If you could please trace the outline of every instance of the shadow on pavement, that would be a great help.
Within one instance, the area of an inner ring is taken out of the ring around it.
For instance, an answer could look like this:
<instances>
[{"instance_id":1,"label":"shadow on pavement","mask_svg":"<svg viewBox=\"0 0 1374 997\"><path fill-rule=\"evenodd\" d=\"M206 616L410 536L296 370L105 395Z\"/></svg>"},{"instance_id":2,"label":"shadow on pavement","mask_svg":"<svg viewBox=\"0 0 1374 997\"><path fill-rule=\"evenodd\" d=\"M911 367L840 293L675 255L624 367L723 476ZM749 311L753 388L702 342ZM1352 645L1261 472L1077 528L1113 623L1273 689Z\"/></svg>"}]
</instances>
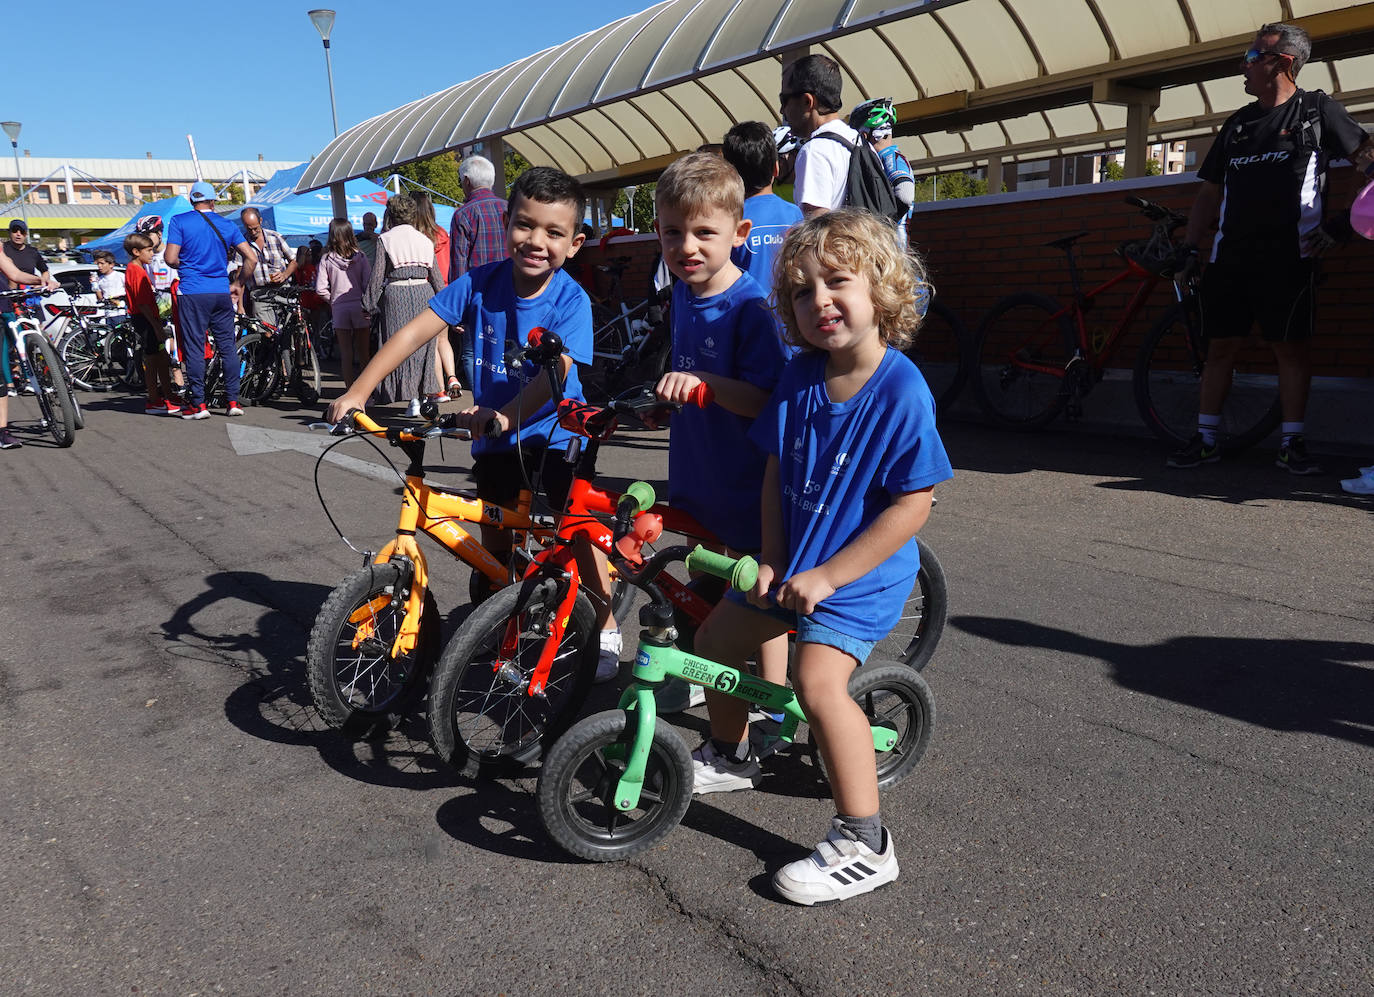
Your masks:
<instances>
[{"instance_id":1,"label":"shadow on pavement","mask_svg":"<svg viewBox=\"0 0 1374 997\"><path fill-rule=\"evenodd\" d=\"M1121 644L1015 619L956 615L948 623L969 634L1010 646L1035 647L1099 659L1112 666L1115 680L1126 688L1275 730L1302 730L1374 748L1374 644L1355 642L1186 636L1144 646Z\"/></svg>"}]
</instances>

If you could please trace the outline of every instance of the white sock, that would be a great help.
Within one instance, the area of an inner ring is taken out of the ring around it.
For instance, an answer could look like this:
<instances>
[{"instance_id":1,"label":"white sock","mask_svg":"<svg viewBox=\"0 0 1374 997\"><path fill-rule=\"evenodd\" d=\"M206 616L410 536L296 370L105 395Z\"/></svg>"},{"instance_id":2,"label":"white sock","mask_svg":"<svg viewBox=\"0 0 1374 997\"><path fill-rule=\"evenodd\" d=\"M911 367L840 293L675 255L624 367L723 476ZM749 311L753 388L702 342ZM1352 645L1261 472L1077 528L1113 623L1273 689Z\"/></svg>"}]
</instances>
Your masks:
<instances>
[{"instance_id":1,"label":"white sock","mask_svg":"<svg viewBox=\"0 0 1374 997\"><path fill-rule=\"evenodd\" d=\"M1212 446L1216 444L1218 432L1221 421L1221 415L1209 415L1200 413L1198 417L1197 430L1205 445Z\"/></svg>"},{"instance_id":2,"label":"white sock","mask_svg":"<svg viewBox=\"0 0 1374 997\"><path fill-rule=\"evenodd\" d=\"M1284 422L1281 424L1282 446L1288 446L1294 437L1303 435L1304 429L1304 422L1300 421L1296 422Z\"/></svg>"}]
</instances>

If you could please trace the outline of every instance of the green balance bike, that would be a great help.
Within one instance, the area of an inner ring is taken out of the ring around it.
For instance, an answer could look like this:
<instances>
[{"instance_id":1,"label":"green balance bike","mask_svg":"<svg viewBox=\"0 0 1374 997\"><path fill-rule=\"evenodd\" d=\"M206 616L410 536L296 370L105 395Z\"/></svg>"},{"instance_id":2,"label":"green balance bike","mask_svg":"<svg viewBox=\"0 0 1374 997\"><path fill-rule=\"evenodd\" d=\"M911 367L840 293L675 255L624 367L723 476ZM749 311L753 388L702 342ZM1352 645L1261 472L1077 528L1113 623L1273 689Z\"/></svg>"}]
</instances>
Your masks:
<instances>
[{"instance_id":1,"label":"green balance bike","mask_svg":"<svg viewBox=\"0 0 1374 997\"><path fill-rule=\"evenodd\" d=\"M785 715L778 736L793 743L806 719L793 690L677 648L672 604L654 581L671 562L684 561L687 569L720 577L742 592L753 588L758 564L749 556L737 560L696 547L677 546L663 549L646 562L638 561L638 546L657 537L656 516L642 512L654 504L653 488L639 481L625 491L617 510L615 560L621 578L645 592L651 601L640 609L641 636L631 683L623 693L617 708L584 718L560 736L544 759L536 791L537 810L549 837L569 854L592 861L621 861L653 847L681 821L692 799L693 767L689 750L674 728L658 723L655 696L669 678L678 678ZM934 699L922 675L908 666L871 661L854 672L847 690L870 720L880 789L892 786L911 772L927 749L935 715ZM825 770L815 743L810 746L819 772Z\"/></svg>"}]
</instances>

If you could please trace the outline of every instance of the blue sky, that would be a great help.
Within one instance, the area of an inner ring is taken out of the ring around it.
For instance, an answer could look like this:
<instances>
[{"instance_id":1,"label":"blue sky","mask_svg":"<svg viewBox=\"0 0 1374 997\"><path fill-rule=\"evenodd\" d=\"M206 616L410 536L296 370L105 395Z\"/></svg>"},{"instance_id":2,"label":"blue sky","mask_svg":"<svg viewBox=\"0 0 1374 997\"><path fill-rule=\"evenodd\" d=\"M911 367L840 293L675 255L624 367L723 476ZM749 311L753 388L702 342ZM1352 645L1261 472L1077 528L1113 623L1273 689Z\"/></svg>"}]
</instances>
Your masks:
<instances>
[{"instance_id":1,"label":"blue sky","mask_svg":"<svg viewBox=\"0 0 1374 997\"><path fill-rule=\"evenodd\" d=\"M338 11L330 41L340 130L417 98L474 77L653 5L654 0L606 0L593 4L532 0L517 4L438 2L291 2L157 4L66 0L54 8L20 2L8 18L10 55L0 92L0 119L21 121L20 153L51 157L190 158L185 134L193 134L200 158L306 161L333 138L322 44L305 11L319 4ZM14 55L27 49L31 54L27 69Z\"/></svg>"}]
</instances>

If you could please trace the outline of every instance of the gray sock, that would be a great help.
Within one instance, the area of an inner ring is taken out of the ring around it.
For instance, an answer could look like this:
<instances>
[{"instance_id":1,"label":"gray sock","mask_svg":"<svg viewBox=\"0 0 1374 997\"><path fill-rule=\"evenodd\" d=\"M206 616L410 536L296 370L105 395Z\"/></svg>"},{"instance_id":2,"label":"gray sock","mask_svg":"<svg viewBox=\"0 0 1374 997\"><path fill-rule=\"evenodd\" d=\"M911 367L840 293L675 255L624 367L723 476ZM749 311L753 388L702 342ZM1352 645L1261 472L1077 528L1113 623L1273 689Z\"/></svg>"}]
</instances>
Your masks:
<instances>
[{"instance_id":1,"label":"gray sock","mask_svg":"<svg viewBox=\"0 0 1374 997\"><path fill-rule=\"evenodd\" d=\"M882 852L882 827L880 811L869 817L854 817L841 814L836 815L843 827L847 831L858 841L864 844L875 853Z\"/></svg>"}]
</instances>

